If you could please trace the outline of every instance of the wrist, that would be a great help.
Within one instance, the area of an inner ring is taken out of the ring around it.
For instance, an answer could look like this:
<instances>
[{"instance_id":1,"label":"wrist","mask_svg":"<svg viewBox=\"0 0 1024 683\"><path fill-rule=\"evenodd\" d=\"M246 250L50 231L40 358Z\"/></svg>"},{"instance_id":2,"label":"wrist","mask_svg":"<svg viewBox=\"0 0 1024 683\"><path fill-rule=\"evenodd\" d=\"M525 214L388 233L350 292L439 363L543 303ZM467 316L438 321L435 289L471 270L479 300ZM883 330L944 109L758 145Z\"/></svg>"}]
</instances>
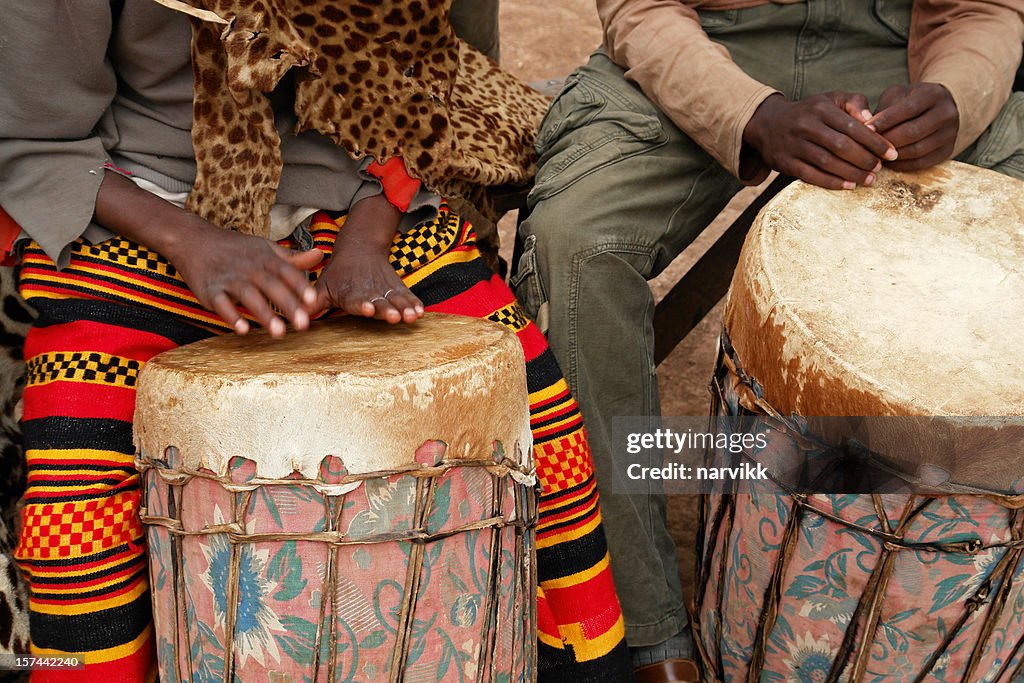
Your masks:
<instances>
[{"instance_id":1,"label":"wrist","mask_svg":"<svg viewBox=\"0 0 1024 683\"><path fill-rule=\"evenodd\" d=\"M403 214L389 202L382 193L361 200L352 206L344 225L337 238L338 245L350 249L387 254L397 232Z\"/></svg>"},{"instance_id":2,"label":"wrist","mask_svg":"<svg viewBox=\"0 0 1024 683\"><path fill-rule=\"evenodd\" d=\"M743 143L759 153L763 148L766 136L770 134L771 122L777 119L779 113L788 103L785 97L779 93L773 93L763 100L754 112L744 129L742 137Z\"/></svg>"},{"instance_id":3,"label":"wrist","mask_svg":"<svg viewBox=\"0 0 1024 683\"><path fill-rule=\"evenodd\" d=\"M182 209L149 192L138 187L133 181L113 171L105 171L104 178L97 196L94 220L113 232L156 251L173 261L184 249L201 242L204 232L218 229L196 215Z\"/></svg>"}]
</instances>

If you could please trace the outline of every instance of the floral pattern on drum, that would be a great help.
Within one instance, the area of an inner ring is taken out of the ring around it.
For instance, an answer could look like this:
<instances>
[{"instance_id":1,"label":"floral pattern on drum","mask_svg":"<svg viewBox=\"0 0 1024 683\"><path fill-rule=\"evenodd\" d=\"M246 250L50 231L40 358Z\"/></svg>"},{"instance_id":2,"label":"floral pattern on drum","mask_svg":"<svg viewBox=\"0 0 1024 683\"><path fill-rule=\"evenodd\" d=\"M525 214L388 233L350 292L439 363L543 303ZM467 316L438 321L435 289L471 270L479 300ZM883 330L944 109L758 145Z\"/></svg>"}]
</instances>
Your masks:
<instances>
[{"instance_id":1,"label":"floral pattern on drum","mask_svg":"<svg viewBox=\"0 0 1024 683\"><path fill-rule=\"evenodd\" d=\"M224 680L226 666L231 666L235 681L385 681L397 665L407 683L484 680L505 683L533 680L535 641L530 627L535 596L531 571L535 505L523 503L534 496L533 485L516 482L498 450L495 459L468 466L426 467L410 472L353 479L342 472L327 484L303 480L253 483L254 467L238 458L225 480L206 473L180 474L165 461L143 467L154 607L161 680L199 683Z\"/></svg>"},{"instance_id":2,"label":"floral pattern on drum","mask_svg":"<svg viewBox=\"0 0 1024 683\"><path fill-rule=\"evenodd\" d=\"M710 495L704 505L695 622L707 680L728 682L756 680L765 683L816 683L828 680L888 683L923 680L944 683L1004 683L1024 681L1024 515L999 496L882 494L876 495L809 495L802 505L769 482L753 482L744 493ZM742 415L737 376L720 366L717 386L721 388L718 414ZM796 447L783 431L772 431L766 450L784 454Z\"/></svg>"}]
</instances>

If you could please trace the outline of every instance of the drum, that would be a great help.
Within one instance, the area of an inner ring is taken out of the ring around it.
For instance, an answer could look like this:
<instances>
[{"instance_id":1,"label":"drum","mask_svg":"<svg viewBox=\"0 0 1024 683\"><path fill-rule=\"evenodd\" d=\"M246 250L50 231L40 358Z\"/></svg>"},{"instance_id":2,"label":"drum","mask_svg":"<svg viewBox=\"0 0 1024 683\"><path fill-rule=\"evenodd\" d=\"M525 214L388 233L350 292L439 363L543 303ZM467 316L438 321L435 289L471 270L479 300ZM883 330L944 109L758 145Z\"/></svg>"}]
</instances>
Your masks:
<instances>
[{"instance_id":1,"label":"drum","mask_svg":"<svg viewBox=\"0 0 1024 683\"><path fill-rule=\"evenodd\" d=\"M881 467L893 453L904 466L890 471L902 484L885 492L784 491L770 482L757 482L739 494L724 490L704 500L695 596L695 630L707 681L1013 681L1024 672L1024 503L1019 480L1024 471L1021 420L1024 410L1024 365L1020 362L1024 297L1024 185L999 174L950 162L920 174L881 172L875 187L837 193L795 182L765 207L746 240L727 303L719 364L712 384L715 415L758 416L771 426L766 448L746 455L754 459L790 454L810 459L837 442L836 424L855 429L859 419L831 420L814 416L881 416L870 451Z\"/></svg>"},{"instance_id":2,"label":"drum","mask_svg":"<svg viewBox=\"0 0 1024 683\"><path fill-rule=\"evenodd\" d=\"M535 527L537 514L525 367L518 339L496 322L430 313L413 326L337 317L277 341L262 333L216 337L159 355L146 365L138 384L135 436L143 494L141 517L147 529L155 628L161 681L529 681L535 677L536 622Z\"/></svg>"}]
</instances>

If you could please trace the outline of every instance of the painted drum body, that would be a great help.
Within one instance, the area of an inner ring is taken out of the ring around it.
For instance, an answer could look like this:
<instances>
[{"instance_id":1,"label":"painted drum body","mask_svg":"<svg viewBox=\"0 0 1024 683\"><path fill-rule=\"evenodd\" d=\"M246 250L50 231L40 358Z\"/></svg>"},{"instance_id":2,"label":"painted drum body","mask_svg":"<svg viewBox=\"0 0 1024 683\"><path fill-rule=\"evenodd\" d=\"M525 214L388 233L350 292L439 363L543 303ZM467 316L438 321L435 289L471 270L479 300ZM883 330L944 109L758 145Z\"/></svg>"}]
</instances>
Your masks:
<instances>
[{"instance_id":1,"label":"painted drum body","mask_svg":"<svg viewBox=\"0 0 1024 683\"><path fill-rule=\"evenodd\" d=\"M155 624L162 681L529 681L535 676L535 494L524 361L516 337L497 324L470 318L429 314L412 326L391 326L364 320L334 319L276 341L261 333L213 338L154 357L140 376L136 418L137 464L143 475L142 519L147 526Z\"/></svg>"},{"instance_id":2,"label":"painted drum body","mask_svg":"<svg viewBox=\"0 0 1024 683\"><path fill-rule=\"evenodd\" d=\"M892 493L783 492L770 482L708 497L703 506L695 624L708 681L1012 681L1024 671L1024 452L1020 415L1024 415L1024 332L1024 185L998 174L951 162L921 173L880 173L875 187L837 193L795 182L765 207L748 236L729 292L719 364L713 383L716 415L758 415L778 425L764 452L801 454L796 444L803 436L827 445L851 437L862 416L898 417L876 431L870 448L910 466L896 472L909 485ZM918 462L948 474L940 485L922 487ZM848 416L850 420L822 419L818 416Z\"/></svg>"}]
</instances>

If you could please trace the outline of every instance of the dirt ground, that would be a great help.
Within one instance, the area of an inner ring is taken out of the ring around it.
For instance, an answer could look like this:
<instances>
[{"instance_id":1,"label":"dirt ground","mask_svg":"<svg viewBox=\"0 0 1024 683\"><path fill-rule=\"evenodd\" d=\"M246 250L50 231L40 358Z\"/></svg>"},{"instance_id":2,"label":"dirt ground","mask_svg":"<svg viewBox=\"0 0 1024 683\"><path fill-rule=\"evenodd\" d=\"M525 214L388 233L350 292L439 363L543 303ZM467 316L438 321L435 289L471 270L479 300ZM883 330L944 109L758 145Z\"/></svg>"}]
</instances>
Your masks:
<instances>
[{"instance_id":1,"label":"dirt ground","mask_svg":"<svg viewBox=\"0 0 1024 683\"><path fill-rule=\"evenodd\" d=\"M549 79L561 79L587 60L588 56L601 42L602 34L593 0L502 0L500 17L502 65L524 81L532 83ZM658 368L663 415L707 415L709 408L708 384L713 367L722 307L721 302ZM756 194L756 190L744 190L699 239L651 284L656 300L663 296ZM669 528L676 542L681 564L684 588L689 592L694 561L694 544L697 514L697 497L677 495L669 499ZM501 224L503 253L509 259L514 231L514 217L507 217Z\"/></svg>"}]
</instances>

